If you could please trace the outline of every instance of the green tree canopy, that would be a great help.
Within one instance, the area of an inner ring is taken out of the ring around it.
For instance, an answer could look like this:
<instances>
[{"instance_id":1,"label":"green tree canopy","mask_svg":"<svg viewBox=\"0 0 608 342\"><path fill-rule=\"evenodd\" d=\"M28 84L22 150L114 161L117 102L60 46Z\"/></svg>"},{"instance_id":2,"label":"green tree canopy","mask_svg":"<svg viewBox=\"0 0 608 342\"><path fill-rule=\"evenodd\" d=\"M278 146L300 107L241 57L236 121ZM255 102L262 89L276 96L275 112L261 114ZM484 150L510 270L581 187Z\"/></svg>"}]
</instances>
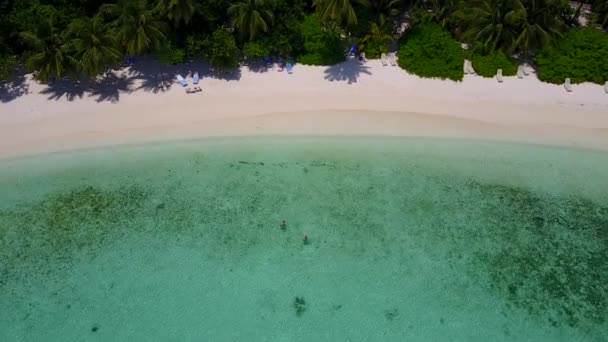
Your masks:
<instances>
[{"instance_id":1,"label":"green tree canopy","mask_svg":"<svg viewBox=\"0 0 608 342\"><path fill-rule=\"evenodd\" d=\"M251 42L259 32L267 32L270 24L272 24L274 16L270 10L266 7L268 0L240 0L242 1L232 4L228 9L228 14L231 16L233 25L237 28L241 36L241 37L246 37Z\"/></svg>"},{"instance_id":2,"label":"green tree canopy","mask_svg":"<svg viewBox=\"0 0 608 342\"><path fill-rule=\"evenodd\" d=\"M608 80L608 35L592 28L587 28L583 29L576 29L566 34L561 42L557 46L544 49L536 56L536 61L538 68L538 76L542 81L559 84L563 83L566 78L570 78L573 83L588 82L592 82L602 84Z\"/></svg>"},{"instance_id":3,"label":"green tree canopy","mask_svg":"<svg viewBox=\"0 0 608 342\"><path fill-rule=\"evenodd\" d=\"M85 17L75 19L69 26L67 33L69 43L74 50L74 58L78 61L80 69L89 77L93 77L104 71L107 67L117 63L121 58L121 54L117 48L117 41L112 32L109 31L101 16L98 15L91 18Z\"/></svg>"},{"instance_id":4,"label":"green tree canopy","mask_svg":"<svg viewBox=\"0 0 608 342\"><path fill-rule=\"evenodd\" d=\"M438 24L432 23L428 23L417 27L412 30L404 37L399 49L399 55L398 62L399 66L408 71L419 76L446 79L450 79L458 81L463 79L464 52L458 43L454 40L450 34L441 28Z\"/></svg>"},{"instance_id":5,"label":"green tree canopy","mask_svg":"<svg viewBox=\"0 0 608 342\"><path fill-rule=\"evenodd\" d=\"M203 52L212 67L219 70L228 70L238 67L237 45L233 35L224 28L218 28L213 33L203 44Z\"/></svg>"},{"instance_id":6,"label":"green tree canopy","mask_svg":"<svg viewBox=\"0 0 608 342\"><path fill-rule=\"evenodd\" d=\"M115 4L104 4L100 10L103 14L108 16L111 20L110 26L118 41L123 50L130 54L140 54L146 50L153 48L160 47L166 40L165 32L167 31L166 24L155 15L153 10L149 8L148 4L146 0L120 0Z\"/></svg>"}]
</instances>

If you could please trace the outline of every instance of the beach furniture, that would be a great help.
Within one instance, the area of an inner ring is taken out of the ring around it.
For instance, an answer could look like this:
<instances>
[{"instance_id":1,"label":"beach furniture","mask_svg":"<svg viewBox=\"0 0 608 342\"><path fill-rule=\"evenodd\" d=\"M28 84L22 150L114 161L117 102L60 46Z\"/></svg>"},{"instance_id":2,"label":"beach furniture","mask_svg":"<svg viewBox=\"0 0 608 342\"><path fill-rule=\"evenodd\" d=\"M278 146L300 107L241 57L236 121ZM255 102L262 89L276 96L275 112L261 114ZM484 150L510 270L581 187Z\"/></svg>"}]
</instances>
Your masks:
<instances>
[{"instance_id":1,"label":"beach furniture","mask_svg":"<svg viewBox=\"0 0 608 342\"><path fill-rule=\"evenodd\" d=\"M496 78L499 83L502 83L503 82L503 78L502 69L498 69L496 74Z\"/></svg>"},{"instance_id":2,"label":"beach furniture","mask_svg":"<svg viewBox=\"0 0 608 342\"><path fill-rule=\"evenodd\" d=\"M607 80L604 86L604 89L607 94L608 94L608 82Z\"/></svg>"},{"instance_id":3,"label":"beach furniture","mask_svg":"<svg viewBox=\"0 0 608 342\"><path fill-rule=\"evenodd\" d=\"M381 56L381 62L383 66L387 66L388 64L387 57L385 53L382 53Z\"/></svg>"},{"instance_id":4,"label":"beach furniture","mask_svg":"<svg viewBox=\"0 0 608 342\"><path fill-rule=\"evenodd\" d=\"M359 57L359 62L360 64L364 64L366 61L365 52L361 52L361 53Z\"/></svg>"},{"instance_id":5,"label":"beach furniture","mask_svg":"<svg viewBox=\"0 0 608 342\"><path fill-rule=\"evenodd\" d=\"M286 65L286 70L288 74L292 74L293 72L293 65L289 62L287 62Z\"/></svg>"},{"instance_id":6,"label":"beach furniture","mask_svg":"<svg viewBox=\"0 0 608 342\"><path fill-rule=\"evenodd\" d=\"M524 67L521 65L519 65L517 71L517 77L521 79L524 77L524 70L523 72Z\"/></svg>"},{"instance_id":7,"label":"beach furniture","mask_svg":"<svg viewBox=\"0 0 608 342\"><path fill-rule=\"evenodd\" d=\"M396 66L397 65L396 60L396 56L395 52L392 52L388 54L388 58L389 62L392 66Z\"/></svg>"},{"instance_id":8,"label":"beach furniture","mask_svg":"<svg viewBox=\"0 0 608 342\"><path fill-rule=\"evenodd\" d=\"M565 81L564 86L567 91L568 92L572 92L573 88L572 90L571 80L570 78L566 78Z\"/></svg>"},{"instance_id":9,"label":"beach furniture","mask_svg":"<svg viewBox=\"0 0 608 342\"><path fill-rule=\"evenodd\" d=\"M522 69L525 76L528 76L530 73L529 67L526 63L525 65L522 65Z\"/></svg>"},{"instance_id":10,"label":"beach furniture","mask_svg":"<svg viewBox=\"0 0 608 342\"><path fill-rule=\"evenodd\" d=\"M354 57L356 53L357 49L356 45L352 43L347 51L346 56L349 57Z\"/></svg>"},{"instance_id":11,"label":"beach furniture","mask_svg":"<svg viewBox=\"0 0 608 342\"><path fill-rule=\"evenodd\" d=\"M193 84L198 84L200 79L199 76L198 72L195 72L192 77L192 80Z\"/></svg>"},{"instance_id":12,"label":"beach furniture","mask_svg":"<svg viewBox=\"0 0 608 342\"><path fill-rule=\"evenodd\" d=\"M176 77L180 85L185 88L186 86L187 88L188 84L186 80L179 74L177 74Z\"/></svg>"},{"instance_id":13,"label":"beach furniture","mask_svg":"<svg viewBox=\"0 0 608 342\"><path fill-rule=\"evenodd\" d=\"M471 74L475 74L475 71L472 65L472 61L468 61L467 68L468 73Z\"/></svg>"}]
</instances>

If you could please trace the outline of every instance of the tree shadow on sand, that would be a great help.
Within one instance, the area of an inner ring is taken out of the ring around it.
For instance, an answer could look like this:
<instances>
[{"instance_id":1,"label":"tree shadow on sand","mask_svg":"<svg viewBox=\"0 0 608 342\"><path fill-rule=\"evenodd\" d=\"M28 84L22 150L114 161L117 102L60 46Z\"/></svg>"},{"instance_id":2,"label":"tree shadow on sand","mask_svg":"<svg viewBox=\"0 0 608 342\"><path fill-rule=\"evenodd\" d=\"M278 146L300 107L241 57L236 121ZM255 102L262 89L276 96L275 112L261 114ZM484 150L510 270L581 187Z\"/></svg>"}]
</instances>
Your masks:
<instances>
[{"instance_id":1,"label":"tree shadow on sand","mask_svg":"<svg viewBox=\"0 0 608 342\"><path fill-rule=\"evenodd\" d=\"M115 103L119 101L120 97L120 93L131 93L130 85L132 84L133 80L132 78L125 75L118 75L111 73L93 83L92 84L89 97L98 97L94 100L99 103L101 102L108 101Z\"/></svg>"},{"instance_id":2,"label":"tree shadow on sand","mask_svg":"<svg viewBox=\"0 0 608 342\"><path fill-rule=\"evenodd\" d=\"M65 97L68 101L72 101L77 98L81 99L86 91L90 90L90 81L86 80L71 80L63 79L61 80L55 81L48 84L40 93L46 95L48 95L47 99L52 100L59 100Z\"/></svg>"},{"instance_id":3,"label":"tree shadow on sand","mask_svg":"<svg viewBox=\"0 0 608 342\"><path fill-rule=\"evenodd\" d=\"M342 81L346 82L350 84L357 82L358 78L363 74L371 75L368 65L360 64L357 60L353 59L334 65L330 66L325 70L325 74L324 79L332 82L335 81Z\"/></svg>"},{"instance_id":4,"label":"tree shadow on sand","mask_svg":"<svg viewBox=\"0 0 608 342\"><path fill-rule=\"evenodd\" d=\"M25 76L23 73L19 73L6 80L0 82L0 102L5 103L15 100L18 97L25 95L29 93L29 85Z\"/></svg>"}]
</instances>

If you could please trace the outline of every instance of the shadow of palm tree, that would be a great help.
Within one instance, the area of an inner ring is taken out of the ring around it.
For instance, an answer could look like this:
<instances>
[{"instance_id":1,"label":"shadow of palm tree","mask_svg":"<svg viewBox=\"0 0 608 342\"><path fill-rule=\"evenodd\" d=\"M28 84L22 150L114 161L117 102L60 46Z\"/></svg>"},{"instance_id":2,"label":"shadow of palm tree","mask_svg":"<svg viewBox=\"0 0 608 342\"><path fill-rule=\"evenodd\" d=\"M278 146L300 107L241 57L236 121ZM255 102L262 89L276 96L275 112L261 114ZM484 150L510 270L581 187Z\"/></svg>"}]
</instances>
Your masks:
<instances>
[{"instance_id":1,"label":"shadow of palm tree","mask_svg":"<svg viewBox=\"0 0 608 342\"><path fill-rule=\"evenodd\" d=\"M371 75L368 65L360 64L357 60L353 59L334 65L330 66L325 70L325 74L324 79L332 82L335 81L344 81L350 84L357 82L358 78L363 74Z\"/></svg>"},{"instance_id":2,"label":"shadow of palm tree","mask_svg":"<svg viewBox=\"0 0 608 342\"><path fill-rule=\"evenodd\" d=\"M262 59L257 59L248 62L245 64L248 70L254 72L259 73L263 73L267 72L272 69L272 66L270 66Z\"/></svg>"},{"instance_id":3,"label":"shadow of palm tree","mask_svg":"<svg viewBox=\"0 0 608 342\"><path fill-rule=\"evenodd\" d=\"M74 80L62 79L48 84L40 93L47 95L49 100L59 100L65 96L68 101L73 101L76 97L81 98L83 97L84 93L90 89L90 82L85 80Z\"/></svg>"},{"instance_id":4,"label":"shadow of palm tree","mask_svg":"<svg viewBox=\"0 0 608 342\"><path fill-rule=\"evenodd\" d=\"M108 101L115 103L119 101L121 92L131 92L130 86L134 78L123 75L121 77L111 73L100 79L92 84L89 97L93 97L97 96L96 102L101 102Z\"/></svg>"},{"instance_id":5,"label":"shadow of palm tree","mask_svg":"<svg viewBox=\"0 0 608 342\"><path fill-rule=\"evenodd\" d=\"M0 102L5 103L15 100L16 98L29 93L29 85L23 73L19 73L6 80L0 82Z\"/></svg>"}]
</instances>

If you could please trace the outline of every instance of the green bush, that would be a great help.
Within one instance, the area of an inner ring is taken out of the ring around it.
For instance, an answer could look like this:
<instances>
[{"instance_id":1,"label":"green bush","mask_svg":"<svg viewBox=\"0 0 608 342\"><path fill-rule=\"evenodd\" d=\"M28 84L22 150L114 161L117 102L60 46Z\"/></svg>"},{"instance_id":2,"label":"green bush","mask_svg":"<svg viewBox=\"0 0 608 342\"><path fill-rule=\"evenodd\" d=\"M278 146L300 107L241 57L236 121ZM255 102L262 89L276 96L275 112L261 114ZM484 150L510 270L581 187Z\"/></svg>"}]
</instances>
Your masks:
<instances>
[{"instance_id":1,"label":"green bush","mask_svg":"<svg viewBox=\"0 0 608 342\"><path fill-rule=\"evenodd\" d=\"M317 13L306 17L301 27L301 33L304 44L303 43L304 52L299 58L299 62L303 64L314 65L330 65L338 63L344 60L344 55L338 34L332 30L323 27Z\"/></svg>"},{"instance_id":2,"label":"green bush","mask_svg":"<svg viewBox=\"0 0 608 342\"><path fill-rule=\"evenodd\" d=\"M495 76L498 69L502 69L503 75L508 76L516 75L518 66L517 62L507 56L500 50L496 50L486 55L483 55L477 51L472 54L472 63L476 73L481 76L490 78Z\"/></svg>"},{"instance_id":3,"label":"green bush","mask_svg":"<svg viewBox=\"0 0 608 342\"><path fill-rule=\"evenodd\" d=\"M244 56L247 58L260 58L265 56L269 54L269 49L263 42L259 42L255 41L257 42L251 42L245 43L242 51Z\"/></svg>"},{"instance_id":4,"label":"green bush","mask_svg":"<svg viewBox=\"0 0 608 342\"><path fill-rule=\"evenodd\" d=\"M0 56L0 81L2 81L10 78L13 74L17 65L17 61L15 57L13 56L7 55L9 56Z\"/></svg>"},{"instance_id":5,"label":"green bush","mask_svg":"<svg viewBox=\"0 0 608 342\"><path fill-rule=\"evenodd\" d=\"M167 64L179 64L184 62L185 54L185 50L181 49L169 45L158 49L154 52L154 56L162 63Z\"/></svg>"},{"instance_id":6,"label":"green bush","mask_svg":"<svg viewBox=\"0 0 608 342\"><path fill-rule=\"evenodd\" d=\"M570 78L573 83L590 82L602 84L608 80L608 34L602 32L592 28L579 29L574 30L564 35L563 39L558 43L556 47L544 49L537 54L536 59L539 79L546 82L559 84L563 83L566 78Z\"/></svg>"},{"instance_id":7,"label":"green bush","mask_svg":"<svg viewBox=\"0 0 608 342\"><path fill-rule=\"evenodd\" d=\"M460 45L452 38L450 34L434 23L430 23L421 25L415 28L406 35L400 45L398 62L399 66L408 71L419 76L424 77L447 79L458 81L463 79L464 52Z\"/></svg>"},{"instance_id":8,"label":"green bush","mask_svg":"<svg viewBox=\"0 0 608 342\"><path fill-rule=\"evenodd\" d=\"M186 51L188 56L193 57L203 57L204 53L205 39L204 39L199 36L194 36L192 35L187 37L186 42Z\"/></svg>"},{"instance_id":9,"label":"green bush","mask_svg":"<svg viewBox=\"0 0 608 342\"><path fill-rule=\"evenodd\" d=\"M205 57L213 68L220 70L227 70L236 68L239 66L237 52L237 48L234 36L223 28L217 28L208 39L206 39L203 45L203 49Z\"/></svg>"}]
</instances>

